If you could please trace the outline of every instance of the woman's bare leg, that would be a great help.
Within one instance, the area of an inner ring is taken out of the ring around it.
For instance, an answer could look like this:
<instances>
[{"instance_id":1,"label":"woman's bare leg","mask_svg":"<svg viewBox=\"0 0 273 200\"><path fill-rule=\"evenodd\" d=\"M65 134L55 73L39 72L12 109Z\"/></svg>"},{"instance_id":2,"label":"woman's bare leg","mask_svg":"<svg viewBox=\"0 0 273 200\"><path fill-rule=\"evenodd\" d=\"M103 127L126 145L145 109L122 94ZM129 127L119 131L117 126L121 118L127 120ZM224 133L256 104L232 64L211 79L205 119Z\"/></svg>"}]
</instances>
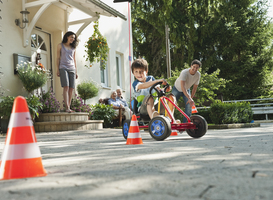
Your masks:
<instances>
[{"instance_id":1,"label":"woman's bare leg","mask_svg":"<svg viewBox=\"0 0 273 200\"><path fill-rule=\"evenodd\" d=\"M68 89L69 91L69 86L65 86L64 88L63 86L63 97L66 111L68 111L70 109L70 105L68 101L69 100Z\"/></svg>"}]
</instances>

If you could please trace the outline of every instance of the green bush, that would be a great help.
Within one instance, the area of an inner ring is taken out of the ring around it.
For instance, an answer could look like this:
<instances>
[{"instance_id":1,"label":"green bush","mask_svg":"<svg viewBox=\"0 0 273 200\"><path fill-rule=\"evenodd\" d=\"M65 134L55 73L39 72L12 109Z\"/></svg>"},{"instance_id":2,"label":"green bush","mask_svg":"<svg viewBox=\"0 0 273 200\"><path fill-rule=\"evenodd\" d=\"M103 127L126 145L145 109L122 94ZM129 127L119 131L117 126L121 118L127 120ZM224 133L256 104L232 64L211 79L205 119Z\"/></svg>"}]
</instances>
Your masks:
<instances>
[{"instance_id":1,"label":"green bush","mask_svg":"<svg viewBox=\"0 0 273 200\"><path fill-rule=\"evenodd\" d=\"M91 81L85 81L81 83L77 86L77 90L79 95L84 101L84 104L86 100L94 97L98 95L99 89L98 85L95 82Z\"/></svg>"},{"instance_id":2,"label":"green bush","mask_svg":"<svg viewBox=\"0 0 273 200\"><path fill-rule=\"evenodd\" d=\"M16 97L8 96L4 96L3 98L2 96L2 100L0 103L0 116L5 117L10 117L12 111L13 105L15 98ZM33 95L34 96L28 97L30 98L25 98L27 102L28 107L30 112L30 114L33 118L33 121L37 115L38 117L39 115L39 109L42 109L42 103L41 103L39 98Z\"/></svg>"},{"instance_id":3,"label":"green bush","mask_svg":"<svg viewBox=\"0 0 273 200\"><path fill-rule=\"evenodd\" d=\"M5 117L10 117L12 110L15 97L9 96L4 96L3 98L2 96L2 101L0 103L0 116Z\"/></svg>"},{"instance_id":4,"label":"green bush","mask_svg":"<svg viewBox=\"0 0 273 200\"><path fill-rule=\"evenodd\" d=\"M210 118L210 109L208 108L204 108L206 109L198 109L198 113L195 114L200 115L206 119L207 123L212 123L212 120ZM176 109L175 108L174 117L175 119L179 119L182 123L184 116L185 115L183 115ZM185 111L185 109L181 107L179 108L183 110L181 111Z\"/></svg>"},{"instance_id":5,"label":"green bush","mask_svg":"<svg viewBox=\"0 0 273 200\"><path fill-rule=\"evenodd\" d=\"M113 117L115 117L116 113L112 106L109 105L99 104L100 103L93 105L90 106L92 111L91 119L96 120L104 120L104 123L107 124L107 123L112 124L113 122Z\"/></svg>"},{"instance_id":6,"label":"green bush","mask_svg":"<svg viewBox=\"0 0 273 200\"><path fill-rule=\"evenodd\" d=\"M39 117L39 110L41 110L43 106L43 105L40 101L39 97L38 97L34 95L33 96L26 98L26 99L30 113L33 119L33 120L37 117Z\"/></svg>"},{"instance_id":7,"label":"green bush","mask_svg":"<svg viewBox=\"0 0 273 200\"><path fill-rule=\"evenodd\" d=\"M210 117L212 121L212 123L217 124L221 124L240 123L246 123L251 121L253 117L253 113L251 109L250 104L249 102L226 103L224 103L220 101L216 101L216 102L211 104L210 111Z\"/></svg>"},{"instance_id":8,"label":"green bush","mask_svg":"<svg viewBox=\"0 0 273 200\"><path fill-rule=\"evenodd\" d=\"M208 124L212 124L212 121L210 117L210 108L198 109L197 107L198 113L195 114L200 115L205 118Z\"/></svg>"}]
</instances>

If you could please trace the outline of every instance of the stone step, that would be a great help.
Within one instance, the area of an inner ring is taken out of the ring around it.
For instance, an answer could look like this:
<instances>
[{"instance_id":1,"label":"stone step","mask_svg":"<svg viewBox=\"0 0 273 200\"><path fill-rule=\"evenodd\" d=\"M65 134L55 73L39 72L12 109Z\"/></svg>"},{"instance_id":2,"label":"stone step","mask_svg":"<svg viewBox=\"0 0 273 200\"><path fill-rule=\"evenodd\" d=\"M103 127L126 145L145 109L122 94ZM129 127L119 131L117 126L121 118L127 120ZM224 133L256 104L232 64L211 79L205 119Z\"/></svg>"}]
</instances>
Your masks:
<instances>
[{"instance_id":1,"label":"stone step","mask_svg":"<svg viewBox=\"0 0 273 200\"><path fill-rule=\"evenodd\" d=\"M57 113L43 113L38 116L40 117L35 120L38 122L47 122L66 121L84 121L88 120L88 113L82 112L69 113L65 112L61 112Z\"/></svg>"},{"instance_id":2,"label":"stone step","mask_svg":"<svg viewBox=\"0 0 273 200\"><path fill-rule=\"evenodd\" d=\"M35 122L34 125L35 132L54 132L61 131L80 130L92 130L103 129L103 120L89 120L85 121L65 121L47 122Z\"/></svg>"},{"instance_id":3,"label":"stone step","mask_svg":"<svg viewBox=\"0 0 273 200\"><path fill-rule=\"evenodd\" d=\"M44 113L40 114L39 118L37 118L35 124L34 122L34 126L35 132L56 132L60 131L81 130L92 130L103 129L103 120L88 120L88 113L79 112L71 113L61 112L59 113Z\"/></svg>"}]
</instances>

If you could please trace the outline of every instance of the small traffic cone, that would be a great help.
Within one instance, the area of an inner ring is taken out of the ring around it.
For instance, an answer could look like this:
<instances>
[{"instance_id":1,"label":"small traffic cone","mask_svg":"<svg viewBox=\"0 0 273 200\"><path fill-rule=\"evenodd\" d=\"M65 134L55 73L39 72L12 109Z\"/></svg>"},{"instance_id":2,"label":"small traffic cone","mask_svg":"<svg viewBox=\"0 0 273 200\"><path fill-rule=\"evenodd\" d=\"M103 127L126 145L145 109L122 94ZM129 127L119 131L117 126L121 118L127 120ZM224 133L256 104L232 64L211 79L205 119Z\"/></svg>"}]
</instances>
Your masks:
<instances>
[{"instance_id":1,"label":"small traffic cone","mask_svg":"<svg viewBox=\"0 0 273 200\"><path fill-rule=\"evenodd\" d=\"M12 112L10 118L4 149L2 155L0 170L0 180L14 179L34 177L45 176L48 175L43 167L41 155L37 142L31 116L27 104L26 99L21 96L17 96L14 100Z\"/></svg>"},{"instance_id":2,"label":"small traffic cone","mask_svg":"<svg viewBox=\"0 0 273 200\"><path fill-rule=\"evenodd\" d=\"M138 123L136 117L136 115L132 115L132 117L131 121L128 135L127 140L127 141L126 145L139 144L143 144L139 128Z\"/></svg>"},{"instance_id":3,"label":"small traffic cone","mask_svg":"<svg viewBox=\"0 0 273 200\"><path fill-rule=\"evenodd\" d=\"M177 136L178 134L176 130L172 130L170 137L171 136Z\"/></svg>"},{"instance_id":4,"label":"small traffic cone","mask_svg":"<svg viewBox=\"0 0 273 200\"><path fill-rule=\"evenodd\" d=\"M192 113L198 113L197 109L196 108L194 104L192 107Z\"/></svg>"}]
</instances>

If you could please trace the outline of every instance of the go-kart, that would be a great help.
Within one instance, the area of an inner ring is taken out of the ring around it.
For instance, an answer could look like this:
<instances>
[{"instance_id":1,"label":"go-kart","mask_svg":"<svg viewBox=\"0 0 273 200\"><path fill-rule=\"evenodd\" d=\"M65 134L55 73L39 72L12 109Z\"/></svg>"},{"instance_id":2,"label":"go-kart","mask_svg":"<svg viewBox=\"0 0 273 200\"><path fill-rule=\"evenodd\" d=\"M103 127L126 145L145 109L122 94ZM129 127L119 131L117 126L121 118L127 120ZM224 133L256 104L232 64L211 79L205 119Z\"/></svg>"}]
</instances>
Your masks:
<instances>
[{"instance_id":1,"label":"go-kart","mask_svg":"<svg viewBox=\"0 0 273 200\"><path fill-rule=\"evenodd\" d=\"M170 136L173 130L181 132L186 131L188 135L194 138L199 138L205 135L207 131L208 127L206 120L202 116L198 115L193 115L190 117L185 113L170 99L165 95L167 95L166 91L170 84L166 84L163 90L159 90L156 86L160 85L164 82L160 82L152 85L149 92L154 98L159 97L158 108L158 113L162 114L160 107L161 106L165 107L164 115L157 116L150 119L149 115L144 115L139 113L137 107L137 100L134 98L131 104L133 112L136 115L138 123L140 129L148 129L151 136L153 139L160 141L164 140ZM186 123L176 123L172 113L169 107L167 102L171 103L182 115L186 117L187 121ZM123 138L127 139L128 134L131 120L128 119L124 121L122 128ZM152 92L154 89L158 95L153 95Z\"/></svg>"}]
</instances>

